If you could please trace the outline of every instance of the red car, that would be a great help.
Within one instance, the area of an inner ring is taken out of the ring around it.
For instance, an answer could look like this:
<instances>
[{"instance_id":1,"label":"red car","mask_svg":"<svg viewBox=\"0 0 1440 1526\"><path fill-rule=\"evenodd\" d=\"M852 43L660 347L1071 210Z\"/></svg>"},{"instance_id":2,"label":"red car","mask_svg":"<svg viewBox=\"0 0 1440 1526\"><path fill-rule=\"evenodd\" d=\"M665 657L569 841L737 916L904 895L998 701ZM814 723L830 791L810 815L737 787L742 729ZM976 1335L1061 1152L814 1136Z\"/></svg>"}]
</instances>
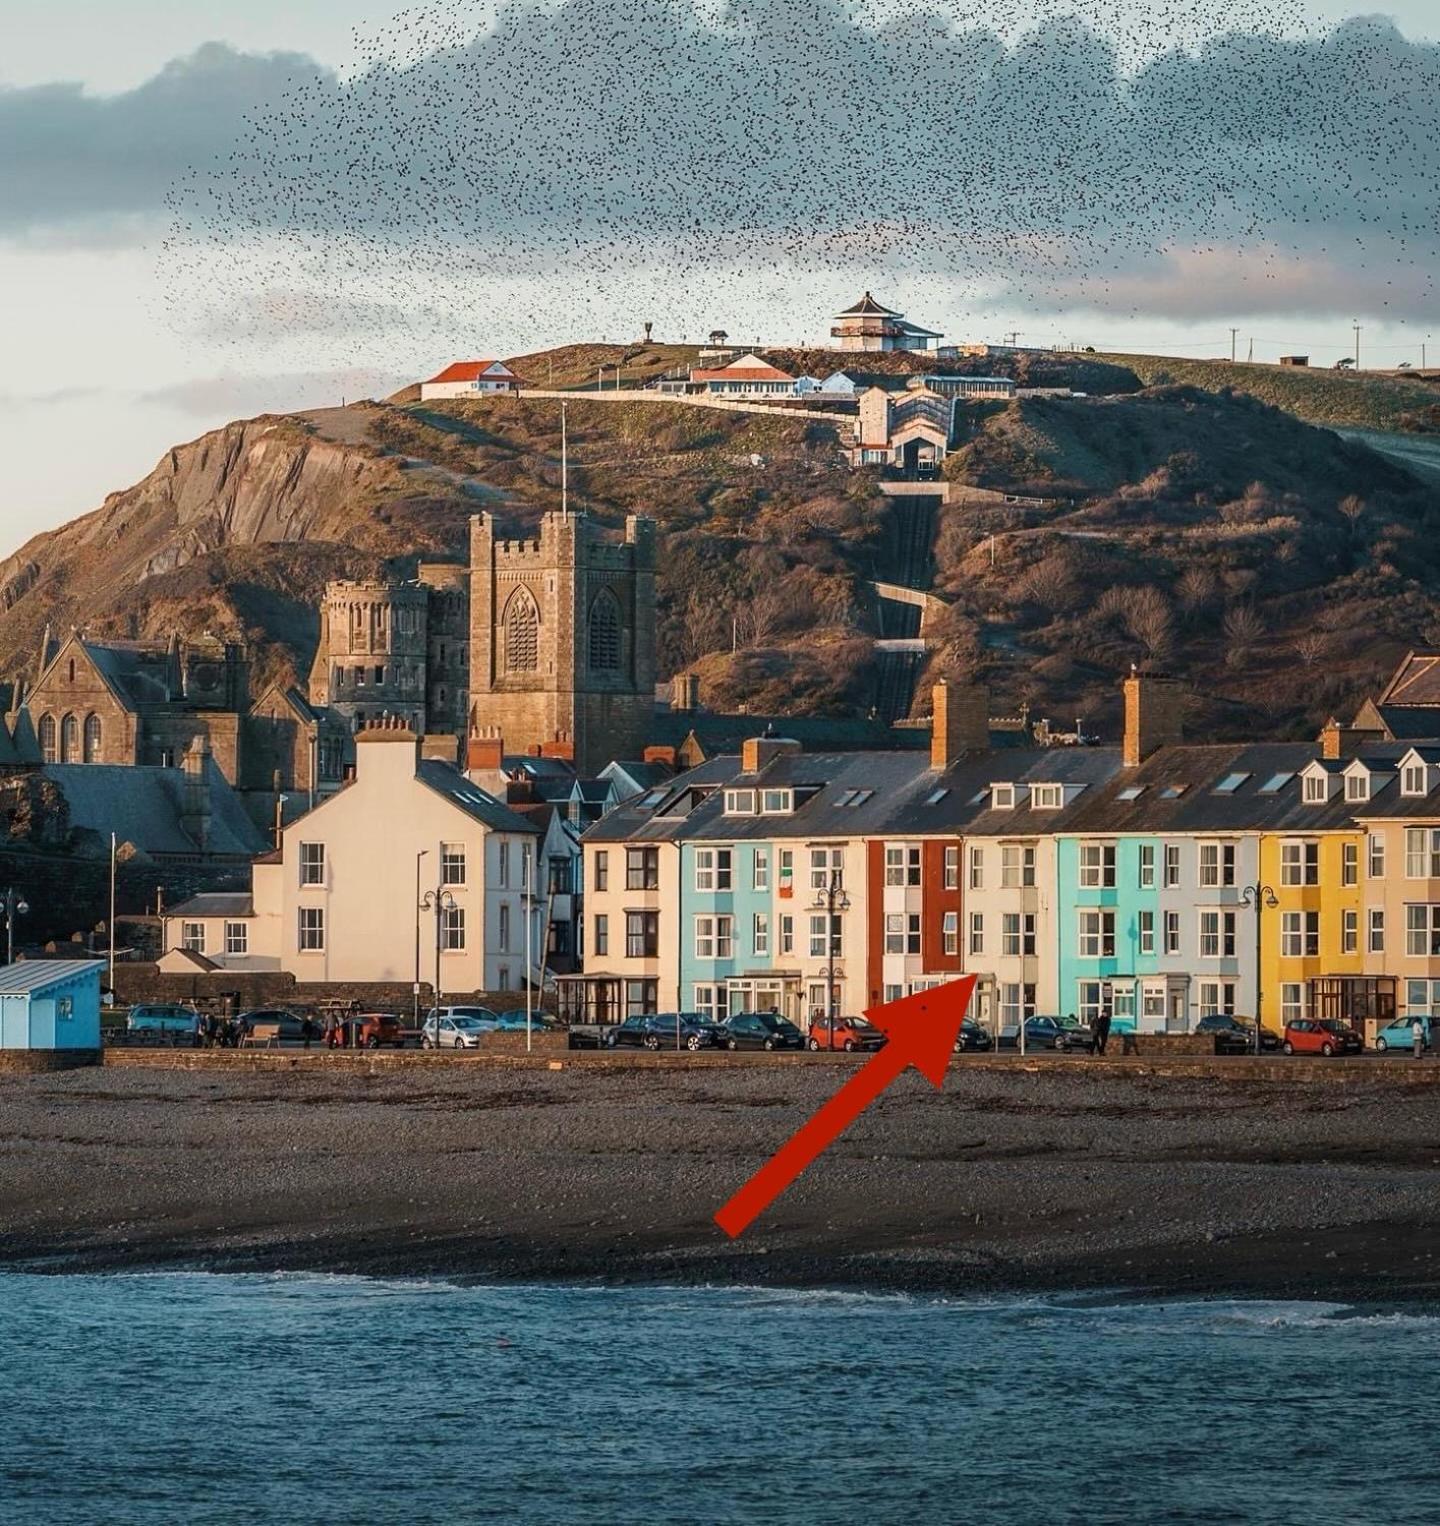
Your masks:
<instances>
[{"instance_id":1,"label":"red car","mask_svg":"<svg viewBox=\"0 0 1440 1526\"><path fill-rule=\"evenodd\" d=\"M1364 1043L1359 1033L1337 1020L1301 1018L1286 1025L1282 1046L1284 1054L1318 1054L1328 1057L1339 1054L1355 1054L1363 1051Z\"/></svg>"},{"instance_id":2,"label":"red car","mask_svg":"<svg viewBox=\"0 0 1440 1526\"><path fill-rule=\"evenodd\" d=\"M877 1050L885 1045L885 1034L863 1017L837 1016L834 1020L834 1030L832 1038L829 1017L819 1016L811 1020L807 1043L811 1051L835 1049L848 1052Z\"/></svg>"}]
</instances>

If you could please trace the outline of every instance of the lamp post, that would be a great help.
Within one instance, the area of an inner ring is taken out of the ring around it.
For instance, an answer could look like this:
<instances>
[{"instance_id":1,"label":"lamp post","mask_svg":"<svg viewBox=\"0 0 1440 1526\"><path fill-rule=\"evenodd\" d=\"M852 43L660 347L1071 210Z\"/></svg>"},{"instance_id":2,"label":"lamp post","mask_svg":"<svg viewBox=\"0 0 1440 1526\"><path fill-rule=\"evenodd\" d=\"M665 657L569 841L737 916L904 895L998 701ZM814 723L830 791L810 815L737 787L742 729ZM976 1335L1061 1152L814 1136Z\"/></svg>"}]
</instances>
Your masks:
<instances>
[{"instance_id":1,"label":"lamp post","mask_svg":"<svg viewBox=\"0 0 1440 1526\"><path fill-rule=\"evenodd\" d=\"M434 995L436 1022L434 1046L437 1050L440 1046L441 966L444 915L447 911L455 909L457 905L454 895L449 889L441 887L424 893L419 902L419 909L423 911L433 911L435 919L435 964Z\"/></svg>"},{"instance_id":2,"label":"lamp post","mask_svg":"<svg viewBox=\"0 0 1440 1526\"><path fill-rule=\"evenodd\" d=\"M14 926L16 917L28 914L30 909L28 904L17 890L11 887L4 892L3 903L3 912L6 926L7 944L7 963L14 963Z\"/></svg>"},{"instance_id":3,"label":"lamp post","mask_svg":"<svg viewBox=\"0 0 1440 1526\"><path fill-rule=\"evenodd\" d=\"M826 917L825 927L826 967L826 1002L828 1037L828 1048L833 1051L835 1044L835 1031L837 1008L834 978L836 943L834 924L836 915L849 909L848 897L843 888L843 871L839 868L831 868L826 886L817 890L812 906L817 910L824 910Z\"/></svg>"},{"instance_id":4,"label":"lamp post","mask_svg":"<svg viewBox=\"0 0 1440 1526\"><path fill-rule=\"evenodd\" d=\"M421 862L429 851L421 849L416 853L415 882L416 914L415 919L413 1001L412 1019L417 1029L420 1029L419 1008L419 1000L421 977L421 934L420 913L422 909L421 876ZM423 1040L423 1029L421 1035Z\"/></svg>"},{"instance_id":5,"label":"lamp post","mask_svg":"<svg viewBox=\"0 0 1440 1526\"><path fill-rule=\"evenodd\" d=\"M1255 1049L1257 1057L1262 1053L1263 987L1263 977L1261 961L1262 947L1263 909L1276 909L1279 903L1273 888L1258 881L1243 888L1241 896L1243 903L1253 908L1255 913L1254 945L1256 990L1255 1009L1256 1038Z\"/></svg>"}]
</instances>

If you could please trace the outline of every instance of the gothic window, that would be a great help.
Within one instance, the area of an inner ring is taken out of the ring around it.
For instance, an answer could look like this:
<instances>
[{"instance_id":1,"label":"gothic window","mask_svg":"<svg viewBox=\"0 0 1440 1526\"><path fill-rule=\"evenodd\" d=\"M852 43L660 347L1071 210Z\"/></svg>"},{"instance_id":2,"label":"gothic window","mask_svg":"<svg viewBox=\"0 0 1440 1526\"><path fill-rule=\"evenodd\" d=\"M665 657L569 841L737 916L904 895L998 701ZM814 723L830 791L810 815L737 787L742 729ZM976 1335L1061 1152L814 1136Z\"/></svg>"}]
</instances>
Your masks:
<instances>
[{"instance_id":1,"label":"gothic window","mask_svg":"<svg viewBox=\"0 0 1440 1526\"><path fill-rule=\"evenodd\" d=\"M608 589L602 589L591 605L589 620L589 667L593 670L614 671L621 667L621 615L616 599Z\"/></svg>"},{"instance_id":2,"label":"gothic window","mask_svg":"<svg viewBox=\"0 0 1440 1526\"><path fill-rule=\"evenodd\" d=\"M61 763L77 763L80 757L79 738L79 724L74 714L66 714L61 725Z\"/></svg>"},{"instance_id":3,"label":"gothic window","mask_svg":"<svg viewBox=\"0 0 1440 1526\"><path fill-rule=\"evenodd\" d=\"M538 669L539 644L538 639L539 614L534 600L528 589L521 587L515 590L507 604L504 617L506 669L511 672L529 672Z\"/></svg>"},{"instance_id":4,"label":"gothic window","mask_svg":"<svg viewBox=\"0 0 1440 1526\"><path fill-rule=\"evenodd\" d=\"M99 716L92 713L87 716L84 724L83 741L83 762L88 763L98 763L101 757L102 737L102 724Z\"/></svg>"},{"instance_id":5,"label":"gothic window","mask_svg":"<svg viewBox=\"0 0 1440 1526\"><path fill-rule=\"evenodd\" d=\"M42 758L45 763L54 763L58 761L58 744L57 724L53 715L47 713L41 717L38 730Z\"/></svg>"}]
</instances>

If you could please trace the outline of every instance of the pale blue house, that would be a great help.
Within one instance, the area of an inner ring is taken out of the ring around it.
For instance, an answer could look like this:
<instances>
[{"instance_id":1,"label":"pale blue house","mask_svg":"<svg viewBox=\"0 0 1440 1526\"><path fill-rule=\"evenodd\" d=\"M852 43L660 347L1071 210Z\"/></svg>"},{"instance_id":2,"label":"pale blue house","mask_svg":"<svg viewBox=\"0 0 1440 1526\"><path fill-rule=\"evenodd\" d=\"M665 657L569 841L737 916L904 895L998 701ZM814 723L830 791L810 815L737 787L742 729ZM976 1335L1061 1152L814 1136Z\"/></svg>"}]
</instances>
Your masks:
<instances>
[{"instance_id":1,"label":"pale blue house","mask_svg":"<svg viewBox=\"0 0 1440 1526\"><path fill-rule=\"evenodd\" d=\"M43 1051L78 1050L98 1051L101 1046L100 1024L102 960L31 960L0 967L0 1050Z\"/></svg>"}]
</instances>

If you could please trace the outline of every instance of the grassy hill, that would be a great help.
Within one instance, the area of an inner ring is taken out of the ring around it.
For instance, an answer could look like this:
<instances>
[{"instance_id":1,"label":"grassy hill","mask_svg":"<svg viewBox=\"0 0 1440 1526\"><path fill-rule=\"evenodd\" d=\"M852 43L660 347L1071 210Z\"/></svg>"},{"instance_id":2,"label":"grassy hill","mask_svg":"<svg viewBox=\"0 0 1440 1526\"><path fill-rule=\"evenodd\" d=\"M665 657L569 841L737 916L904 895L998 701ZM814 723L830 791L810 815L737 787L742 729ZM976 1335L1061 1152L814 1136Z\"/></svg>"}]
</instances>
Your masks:
<instances>
[{"instance_id":1,"label":"grassy hill","mask_svg":"<svg viewBox=\"0 0 1440 1526\"><path fill-rule=\"evenodd\" d=\"M1349 374L1326 369L1281 367L1277 365L1108 353L1100 358L1131 369L1146 386L1177 384L1218 392L1228 389L1260 400L1314 425L1383 431L1402 429L1405 416L1440 399L1440 386L1369 373Z\"/></svg>"},{"instance_id":2,"label":"grassy hill","mask_svg":"<svg viewBox=\"0 0 1440 1526\"><path fill-rule=\"evenodd\" d=\"M1366 397L1370 380L1267 370L1292 407L1287 412L1237 388L1196 379L1137 391L1152 365L1144 358L1040 357L1090 398L1021 400L969 410L970 434L946 466L952 484L1040 490L1068 501L1059 511L997 505L959 496L939 515L934 588L947 600L928 676L981 674L1002 705L1109 726L1118 678L1132 661L1158 663L1188 678L1198 696L1194 725L1228 735L1283 734L1352 707L1407 644L1440 640L1440 486L1393 461L1299 420L1299 407ZM148 478L0 564L0 675L28 669L45 623L131 637L209 630L245 633L258 651L262 678L303 674L314 650L316 598L329 577L411 573L418 557L463 558L471 515L485 507L522 532L560 500L560 402L523 396L428 404L377 401L232 424L168 453ZM662 673L696 666L712 705L862 713L870 700L877 612L868 580L892 576L900 531L874 474L847 469L832 421L700 409L637 394L617 401L578 397L568 403L571 503L611 525L645 512L662 526L659 639ZM625 359L626 377L688 359L678 346L569 346L552 354L555 384L583 382L600 355ZM552 372L551 355L514 361L530 377ZM1375 380L1408 404L1419 384ZM934 364L924 357L872 357L890 367ZM805 354L774 352L796 369L812 369ZM1221 367L1226 383L1263 369Z\"/></svg>"}]
</instances>

